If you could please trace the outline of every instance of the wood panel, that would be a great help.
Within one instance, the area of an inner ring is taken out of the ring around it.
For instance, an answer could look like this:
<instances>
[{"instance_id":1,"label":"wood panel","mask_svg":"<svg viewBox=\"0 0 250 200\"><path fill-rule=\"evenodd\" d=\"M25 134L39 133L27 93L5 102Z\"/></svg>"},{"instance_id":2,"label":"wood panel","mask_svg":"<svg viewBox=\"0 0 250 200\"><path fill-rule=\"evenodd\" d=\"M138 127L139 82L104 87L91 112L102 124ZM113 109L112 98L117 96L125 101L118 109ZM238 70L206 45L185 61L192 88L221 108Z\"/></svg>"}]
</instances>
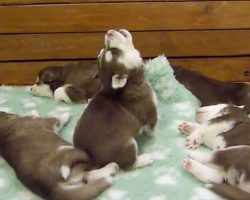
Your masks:
<instances>
[{"instance_id":1,"label":"wood panel","mask_svg":"<svg viewBox=\"0 0 250 200\"><path fill-rule=\"evenodd\" d=\"M30 33L53 32L82 32L105 31L109 29L126 28L130 30L179 30L202 29L233 29L250 28L250 1L197 1L193 2L156 2L118 3L75 4L61 5L61 4L18 6L0 6L0 33Z\"/></svg>"},{"instance_id":2,"label":"wood panel","mask_svg":"<svg viewBox=\"0 0 250 200\"><path fill-rule=\"evenodd\" d=\"M239 57L237 58L223 58L201 59L170 59L171 64L180 66L192 69L200 72L208 76L222 80L233 81L250 82L250 57ZM70 63L74 63L77 61L54 61L44 62L38 61L40 62L0 62L0 84L24 85L29 84L33 84L36 78L38 71L45 67L54 65L63 66ZM90 62L89 60L84 62Z\"/></svg>"},{"instance_id":3,"label":"wood panel","mask_svg":"<svg viewBox=\"0 0 250 200\"><path fill-rule=\"evenodd\" d=\"M170 57L183 57L206 56L221 56L250 55L250 31L246 30L241 31L178 31L140 32L133 33L135 43L136 47L140 50L143 57L153 57L162 54L164 54ZM28 34L6 35L0 35L0 60L14 60L61 59L96 58L101 48L103 48L104 38L104 33L77 33L73 34Z\"/></svg>"},{"instance_id":4,"label":"wood panel","mask_svg":"<svg viewBox=\"0 0 250 200\"><path fill-rule=\"evenodd\" d=\"M0 0L0 5L24 5L43 4L47 4L56 3L60 4L65 3L98 3L102 2L109 3L114 3L133 2L169 2L173 1L173 0L156 0L157 1L149 0ZM188 1L186 0L174 0L175 1L177 2L180 1Z\"/></svg>"}]
</instances>

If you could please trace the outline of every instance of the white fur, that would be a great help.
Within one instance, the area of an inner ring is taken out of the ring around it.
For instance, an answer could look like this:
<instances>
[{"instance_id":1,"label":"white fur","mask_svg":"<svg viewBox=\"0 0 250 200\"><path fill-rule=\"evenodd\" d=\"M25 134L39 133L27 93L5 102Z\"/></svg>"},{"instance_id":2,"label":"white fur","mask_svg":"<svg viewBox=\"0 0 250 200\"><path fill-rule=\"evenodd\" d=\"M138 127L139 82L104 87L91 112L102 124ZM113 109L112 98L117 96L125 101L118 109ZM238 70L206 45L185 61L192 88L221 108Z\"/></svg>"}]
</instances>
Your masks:
<instances>
[{"instance_id":1,"label":"white fur","mask_svg":"<svg viewBox=\"0 0 250 200\"><path fill-rule=\"evenodd\" d=\"M113 30L109 30L105 36L105 46L109 48L116 48L122 51L122 53L118 59L118 62L124 65L126 68L131 69L138 67L139 67L143 64L143 60L140 55L139 51L134 48L132 40L132 35L126 30L120 30L124 32L124 35L119 32ZM113 34L110 36L108 35ZM124 36L125 34L126 36L126 37Z\"/></svg>"},{"instance_id":2,"label":"white fur","mask_svg":"<svg viewBox=\"0 0 250 200\"><path fill-rule=\"evenodd\" d=\"M145 125L144 127L143 125L141 132L146 135L149 136L154 136L154 132L155 133L153 129L152 131L152 127L151 129L150 125Z\"/></svg>"},{"instance_id":3,"label":"white fur","mask_svg":"<svg viewBox=\"0 0 250 200\"><path fill-rule=\"evenodd\" d=\"M189 148L195 148L201 144L203 143L204 144L209 147L213 149L217 149L218 144L220 148L224 148L222 147L226 145L225 144L221 138L217 138L218 135L224 132L226 132L230 130L234 127L235 123L234 121L223 121L221 122L209 124L204 124L194 130L190 136L188 136L187 141L187 145L185 145ZM197 145L194 144L197 143Z\"/></svg>"},{"instance_id":4,"label":"white fur","mask_svg":"<svg viewBox=\"0 0 250 200\"><path fill-rule=\"evenodd\" d=\"M226 171L225 171L223 166L218 166L213 163L213 158L216 153L216 151L212 153L208 153L200 152L194 151L196 152L189 152L189 158L184 160L182 164L184 169L188 171L198 178L200 180L206 183L222 183L224 179L225 180L232 186L236 186L243 190L243 191L250 192L250 182L246 180L244 171L240 171L236 169L232 166ZM241 145L239 146L235 146L226 148L226 150L234 149L239 148L243 151L244 151L244 147L249 147L247 146ZM207 185L207 187L211 187L211 185ZM250 162L247 159L246 162Z\"/></svg>"},{"instance_id":5,"label":"white fur","mask_svg":"<svg viewBox=\"0 0 250 200\"><path fill-rule=\"evenodd\" d=\"M72 102L68 96L65 90L67 86L65 86L57 88L54 92L54 97L56 101L62 101L67 103L71 103Z\"/></svg>"},{"instance_id":6,"label":"white fur","mask_svg":"<svg viewBox=\"0 0 250 200\"><path fill-rule=\"evenodd\" d=\"M123 88L126 84L127 82L127 77L125 76L121 78L120 79L119 75L115 74L117 75L113 75L112 78L112 88L115 89Z\"/></svg>"},{"instance_id":7,"label":"white fur","mask_svg":"<svg viewBox=\"0 0 250 200\"><path fill-rule=\"evenodd\" d=\"M134 170L136 168L146 167L145 166L151 165L154 161L153 155L149 154L144 154L137 156L137 159L133 166Z\"/></svg>"},{"instance_id":8,"label":"white fur","mask_svg":"<svg viewBox=\"0 0 250 200\"><path fill-rule=\"evenodd\" d=\"M87 177L88 182L94 182L99 179L107 177L110 177L116 175L119 170L119 166L114 162L108 164L102 168L95 170L89 171Z\"/></svg>"},{"instance_id":9,"label":"white fur","mask_svg":"<svg viewBox=\"0 0 250 200\"><path fill-rule=\"evenodd\" d=\"M139 51L138 52L135 48L134 50L127 51L118 58L118 62L124 65L126 68L131 69L142 66L143 63Z\"/></svg>"},{"instance_id":10,"label":"white fur","mask_svg":"<svg viewBox=\"0 0 250 200\"><path fill-rule=\"evenodd\" d=\"M59 124L55 124L54 130L57 131L58 131L69 121L70 115L68 112L63 113L62 115L55 117L59 120Z\"/></svg>"},{"instance_id":11,"label":"white fur","mask_svg":"<svg viewBox=\"0 0 250 200\"><path fill-rule=\"evenodd\" d=\"M69 150L74 149L74 147L70 145L62 145L58 147L58 149L59 151L64 150Z\"/></svg>"},{"instance_id":12,"label":"white fur","mask_svg":"<svg viewBox=\"0 0 250 200\"><path fill-rule=\"evenodd\" d=\"M195 176L195 177L203 182L208 183L221 183L223 182L223 178L219 172L217 170L207 166L195 160L191 159L184 159L182 165L183 163L183 168L187 171L188 171Z\"/></svg>"},{"instance_id":13,"label":"white fur","mask_svg":"<svg viewBox=\"0 0 250 200\"><path fill-rule=\"evenodd\" d=\"M105 59L107 62L111 62L113 58L111 51L107 51L105 54Z\"/></svg>"},{"instance_id":14,"label":"white fur","mask_svg":"<svg viewBox=\"0 0 250 200\"><path fill-rule=\"evenodd\" d=\"M60 167L60 171L61 175L64 179L64 180L68 180L66 179L68 178L70 174L70 170L69 166L64 165Z\"/></svg>"},{"instance_id":15,"label":"white fur","mask_svg":"<svg viewBox=\"0 0 250 200\"><path fill-rule=\"evenodd\" d=\"M250 181L246 181L245 173L244 175L243 173L240 177L239 182L239 188L244 191L247 192L249 192L250 194Z\"/></svg>"},{"instance_id":16,"label":"white fur","mask_svg":"<svg viewBox=\"0 0 250 200\"><path fill-rule=\"evenodd\" d=\"M203 123L212 119L220 116L226 113L222 113L221 110L228 106L228 104L216 104L218 105L214 105L202 107L198 109L197 108L196 117L197 122L202 123Z\"/></svg>"},{"instance_id":17,"label":"white fur","mask_svg":"<svg viewBox=\"0 0 250 200\"><path fill-rule=\"evenodd\" d=\"M51 90L49 85L47 84L42 84L42 83L38 85L36 84L31 87L32 88L31 93L33 95L38 96L49 97L53 97L53 92Z\"/></svg>"}]
</instances>

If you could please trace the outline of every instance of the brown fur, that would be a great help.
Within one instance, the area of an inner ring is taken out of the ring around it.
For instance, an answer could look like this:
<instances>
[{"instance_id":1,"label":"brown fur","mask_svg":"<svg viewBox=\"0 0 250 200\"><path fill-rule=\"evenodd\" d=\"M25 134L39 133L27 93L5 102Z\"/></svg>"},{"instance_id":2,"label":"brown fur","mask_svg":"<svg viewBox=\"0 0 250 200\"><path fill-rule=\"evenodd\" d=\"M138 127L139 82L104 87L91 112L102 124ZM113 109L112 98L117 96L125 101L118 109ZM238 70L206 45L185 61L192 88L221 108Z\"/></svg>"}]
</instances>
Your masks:
<instances>
[{"instance_id":1,"label":"brown fur","mask_svg":"<svg viewBox=\"0 0 250 200\"><path fill-rule=\"evenodd\" d=\"M203 106L211 105L221 103L231 103L235 105L245 105L247 113L250 113L250 88L247 84L241 83L237 83L225 82L217 80L210 78L198 73L184 68L178 67L173 67L175 76L177 80L181 83L189 90L199 99L200 99Z\"/></svg>"},{"instance_id":2,"label":"brown fur","mask_svg":"<svg viewBox=\"0 0 250 200\"><path fill-rule=\"evenodd\" d=\"M45 118L21 117L17 115L0 112L0 152L4 159L12 166L21 182L33 192L46 199L53 200L85 200L92 199L110 185L104 178L91 183L83 183L86 181L85 174L92 166L88 155L84 152L76 148L60 150L57 149L63 145L71 145L56 135L54 128L59 125L60 121L56 118ZM60 172L60 167L65 164L71 168L71 176L65 181ZM83 179L73 183L74 177L81 175ZM78 166L81 166L81 170L75 171Z\"/></svg>"},{"instance_id":3,"label":"brown fur","mask_svg":"<svg viewBox=\"0 0 250 200\"><path fill-rule=\"evenodd\" d=\"M53 93L57 88L65 85L69 85L66 90L68 96L72 102L79 102L86 101L94 96L101 88L101 83L97 76L96 78L97 70L97 66L95 62L88 62L90 63L83 62L79 62L76 64L74 64L63 67L50 66L43 69L38 73L39 81L35 84L48 84Z\"/></svg>"},{"instance_id":4,"label":"brown fur","mask_svg":"<svg viewBox=\"0 0 250 200\"><path fill-rule=\"evenodd\" d=\"M116 61L124 52L116 48L106 48L98 61L99 65L99 76L104 88L97 94L89 104L79 121L75 130L74 137L74 142L75 146L80 148L89 153L90 156L96 166L102 166L110 162L115 162L122 168L131 167L135 162L137 158L137 145L134 139L139 133L140 129L145 125L149 125L149 130L153 131L157 121L156 107L153 101L152 90L144 75L143 65L137 66L128 69L127 67ZM121 76L125 74L128 76L127 83L123 88L117 89L112 89L112 77L115 73ZM105 56L108 51L112 52L113 59L110 63L105 60Z\"/></svg>"},{"instance_id":5,"label":"brown fur","mask_svg":"<svg viewBox=\"0 0 250 200\"><path fill-rule=\"evenodd\" d=\"M236 187L232 186L228 186L221 184L216 184L211 187L212 190L221 195L227 198L234 200L246 200L250 199L250 191L246 192L239 189L240 188L236 188L238 185L240 180L239 180L242 174L246 175L245 176L245 180L249 182L250 182L250 160L249 162L250 154L250 146L240 146L236 148L228 148L223 150L215 151L213 154L213 159L209 163L221 168L226 172L230 169L236 169L238 174L235 179L235 185Z\"/></svg>"},{"instance_id":6,"label":"brown fur","mask_svg":"<svg viewBox=\"0 0 250 200\"><path fill-rule=\"evenodd\" d=\"M235 121L236 123L234 127L230 130L219 135L223 137L226 144L226 147L241 145L250 145L250 134L249 129L250 131L250 120L245 110L242 110L242 109L232 105L228 106L222 110L222 113L226 113L226 114L211 120L210 123L217 123L223 121Z\"/></svg>"}]
</instances>

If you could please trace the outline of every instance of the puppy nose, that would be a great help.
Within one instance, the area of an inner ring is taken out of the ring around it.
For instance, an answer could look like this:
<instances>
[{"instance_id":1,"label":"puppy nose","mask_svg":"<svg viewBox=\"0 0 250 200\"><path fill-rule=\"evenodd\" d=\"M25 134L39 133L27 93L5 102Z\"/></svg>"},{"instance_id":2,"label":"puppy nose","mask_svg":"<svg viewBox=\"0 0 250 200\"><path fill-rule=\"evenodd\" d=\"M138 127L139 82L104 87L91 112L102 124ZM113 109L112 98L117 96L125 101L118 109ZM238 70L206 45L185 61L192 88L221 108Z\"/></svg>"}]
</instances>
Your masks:
<instances>
[{"instance_id":1,"label":"puppy nose","mask_svg":"<svg viewBox=\"0 0 250 200\"><path fill-rule=\"evenodd\" d=\"M115 31L114 30L110 30L107 32L107 36L110 37L114 35Z\"/></svg>"},{"instance_id":2,"label":"puppy nose","mask_svg":"<svg viewBox=\"0 0 250 200\"><path fill-rule=\"evenodd\" d=\"M31 86L30 90L32 91L33 89Z\"/></svg>"}]
</instances>

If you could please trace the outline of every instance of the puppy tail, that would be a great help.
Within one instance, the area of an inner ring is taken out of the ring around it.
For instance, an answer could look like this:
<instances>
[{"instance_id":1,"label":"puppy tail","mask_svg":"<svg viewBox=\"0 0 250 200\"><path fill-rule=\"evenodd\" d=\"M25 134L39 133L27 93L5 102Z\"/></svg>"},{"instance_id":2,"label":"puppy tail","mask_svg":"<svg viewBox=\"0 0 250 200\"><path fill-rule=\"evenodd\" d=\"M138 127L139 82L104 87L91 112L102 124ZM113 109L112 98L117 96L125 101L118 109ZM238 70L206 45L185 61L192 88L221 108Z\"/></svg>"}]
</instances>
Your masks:
<instances>
[{"instance_id":1,"label":"puppy tail","mask_svg":"<svg viewBox=\"0 0 250 200\"><path fill-rule=\"evenodd\" d=\"M64 154L64 157L62 161L60 169L60 174L66 182L71 172L71 168L76 165L81 163L86 165L86 170L88 170L91 165L90 159L86 152L82 151L83 150L75 149L76 148L69 150Z\"/></svg>"},{"instance_id":2,"label":"puppy tail","mask_svg":"<svg viewBox=\"0 0 250 200\"><path fill-rule=\"evenodd\" d=\"M233 186L226 184L216 184L212 183L214 184L208 184L207 186L208 188L216 193L221 196L228 199L233 200L250 200L250 193L244 191L234 186Z\"/></svg>"},{"instance_id":3,"label":"puppy tail","mask_svg":"<svg viewBox=\"0 0 250 200\"><path fill-rule=\"evenodd\" d=\"M83 182L76 184L68 184L67 182L58 184L51 194L51 200L63 200L61 199L68 200L90 200L95 198L113 183L113 179L111 178L106 178L108 177L100 179L99 179L94 182L88 183L81 183Z\"/></svg>"}]
</instances>

